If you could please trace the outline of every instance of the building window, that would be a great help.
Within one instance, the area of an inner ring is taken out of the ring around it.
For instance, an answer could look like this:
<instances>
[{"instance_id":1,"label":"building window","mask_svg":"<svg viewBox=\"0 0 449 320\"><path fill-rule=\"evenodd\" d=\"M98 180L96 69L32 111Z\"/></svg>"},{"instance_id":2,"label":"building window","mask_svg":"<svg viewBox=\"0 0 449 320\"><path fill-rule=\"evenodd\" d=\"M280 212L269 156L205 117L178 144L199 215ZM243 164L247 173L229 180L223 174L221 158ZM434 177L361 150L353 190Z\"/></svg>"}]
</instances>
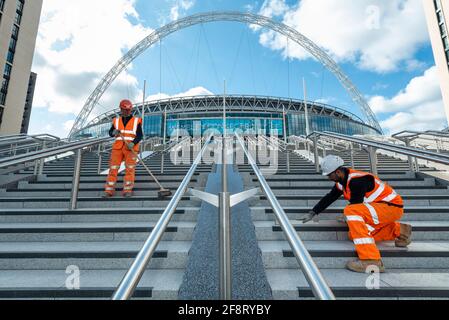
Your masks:
<instances>
[{"instance_id":1,"label":"building window","mask_svg":"<svg viewBox=\"0 0 449 320\"><path fill-rule=\"evenodd\" d=\"M18 26L14 24L13 27L12 34L12 38L16 39L17 41L19 34L19 28L20 30L19 26Z\"/></svg>"},{"instance_id":2,"label":"building window","mask_svg":"<svg viewBox=\"0 0 449 320\"><path fill-rule=\"evenodd\" d=\"M17 2L17 6L15 18L15 23L18 25L22 24L21 23L23 13L24 3L25 0L18 0Z\"/></svg>"},{"instance_id":3,"label":"building window","mask_svg":"<svg viewBox=\"0 0 449 320\"><path fill-rule=\"evenodd\" d=\"M10 64L6 63L4 71L4 78L5 78L9 79L11 76L12 70L12 66Z\"/></svg>"},{"instance_id":4,"label":"building window","mask_svg":"<svg viewBox=\"0 0 449 320\"><path fill-rule=\"evenodd\" d=\"M1 106L5 106L6 102L6 93L5 93L1 91L0 92L0 104Z\"/></svg>"},{"instance_id":5,"label":"building window","mask_svg":"<svg viewBox=\"0 0 449 320\"><path fill-rule=\"evenodd\" d=\"M446 61L449 68L449 42L448 38L449 36L447 28L447 25L444 18L444 14L442 9L441 0L434 0L434 4L436 12L439 27L441 36L443 43L443 47L445 51Z\"/></svg>"},{"instance_id":6,"label":"building window","mask_svg":"<svg viewBox=\"0 0 449 320\"><path fill-rule=\"evenodd\" d=\"M4 108L0 106L0 125L1 127L3 117L4 109ZM1 96L0 94L0 98L1 100Z\"/></svg>"},{"instance_id":7,"label":"building window","mask_svg":"<svg viewBox=\"0 0 449 320\"><path fill-rule=\"evenodd\" d=\"M1 88L0 89L1 92L7 93L7 91L9 84L9 80L7 79L3 79Z\"/></svg>"}]
</instances>

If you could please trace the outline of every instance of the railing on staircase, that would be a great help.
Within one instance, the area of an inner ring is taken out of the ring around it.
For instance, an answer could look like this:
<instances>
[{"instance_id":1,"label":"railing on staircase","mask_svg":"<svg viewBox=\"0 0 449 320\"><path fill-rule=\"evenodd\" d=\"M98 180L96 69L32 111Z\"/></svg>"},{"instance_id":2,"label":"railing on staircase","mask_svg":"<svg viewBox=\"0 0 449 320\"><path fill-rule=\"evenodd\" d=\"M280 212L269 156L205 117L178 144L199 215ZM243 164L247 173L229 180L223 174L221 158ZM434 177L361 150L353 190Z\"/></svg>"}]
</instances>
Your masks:
<instances>
[{"instance_id":1,"label":"railing on staircase","mask_svg":"<svg viewBox=\"0 0 449 320\"><path fill-rule=\"evenodd\" d=\"M91 148L106 143L112 139L110 138L99 138L93 139L79 141L51 148L30 153L22 154L11 157L0 159L0 169L3 169L20 166L22 165L21 169L23 169L35 165L34 175L39 174L40 176L43 172L45 161L48 158L71 152L75 152L75 158L74 173L72 183L72 189L70 203L70 209L75 211L77 204L78 192L79 188L81 167L82 158L82 154L85 149Z\"/></svg>"},{"instance_id":2,"label":"railing on staircase","mask_svg":"<svg viewBox=\"0 0 449 320\"><path fill-rule=\"evenodd\" d=\"M28 153L32 151L36 151L57 146L62 144L63 142L61 139L55 136L47 134L29 135L19 134L21 135L14 135L4 136L0 137L0 157L14 156L22 151Z\"/></svg>"},{"instance_id":3,"label":"railing on staircase","mask_svg":"<svg viewBox=\"0 0 449 320\"><path fill-rule=\"evenodd\" d=\"M160 219L154 228L151 234L145 243L114 294L112 298L114 300L129 300L132 296L140 281L146 269L170 222L182 198L186 192L189 184L209 145L211 138L210 136L206 141L201 151L196 158L193 164L184 178L179 187L166 208Z\"/></svg>"},{"instance_id":4,"label":"railing on staircase","mask_svg":"<svg viewBox=\"0 0 449 320\"><path fill-rule=\"evenodd\" d=\"M372 173L377 174L378 170L377 151L381 150L405 156L407 155L410 166L410 170L414 172L420 171L417 161L419 159L444 165L449 167L449 155L410 147L385 142L381 142L359 137L345 135L337 133L325 132L315 132L310 135L307 138L311 140L314 146L315 163L316 171L320 173L320 164L318 151L317 149L320 144L319 140L322 137L333 139L339 141L351 142L367 149L369 155L371 170Z\"/></svg>"},{"instance_id":5,"label":"railing on staircase","mask_svg":"<svg viewBox=\"0 0 449 320\"><path fill-rule=\"evenodd\" d=\"M304 274L316 298L323 300L335 300L335 297L329 286L322 275L293 226L290 222L287 215L274 194L252 156L246 147L242 138L236 134L237 139L259 181L260 184L270 204L283 231Z\"/></svg>"}]
</instances>

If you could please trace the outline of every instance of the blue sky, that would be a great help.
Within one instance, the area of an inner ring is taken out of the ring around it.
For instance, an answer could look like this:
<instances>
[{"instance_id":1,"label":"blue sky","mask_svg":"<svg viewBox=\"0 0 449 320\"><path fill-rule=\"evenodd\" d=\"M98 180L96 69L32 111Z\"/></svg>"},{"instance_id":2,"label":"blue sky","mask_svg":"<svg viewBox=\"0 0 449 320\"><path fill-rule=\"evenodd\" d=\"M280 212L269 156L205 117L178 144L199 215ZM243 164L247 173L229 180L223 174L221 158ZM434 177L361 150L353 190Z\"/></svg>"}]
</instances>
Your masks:
<instances>
[{"instance_id":1,"label":"blue sky","mask_svg":"<svg viewBox=\"0 0 449 320\"><path fill-rule=\"evenodd\" d=\"M39 77L30 129L32 133L45 131L65 137L82 105L100 80L123 54L144 37L175 19L201 12L228 10L258 13L291 26L313 41L334 59L367 99L385 131L393 133L405 128L432 129L446 127L446 122L432 50L428 36L421 0L359 0L356 4L335 0L313 0L291 1L276 0L256 1L232 0L81 0L62 5L60 0L45 0L33 68ZM91 116L98 115L114 107L122 97L142 101L143 80L148 80L147 96L151 98L206 93L222 94L223 80L227 81L228 93L303 98L302 79L306 80L309 100L322 101L364 117L361 111L334 76L292 41L263 29L255 29L240 23L216 22L181 30L162 40L162 46L156 45L137 58L107 92ZM88 4L91 9L88 13L82 9Z\"/></svg>"}]
</instances>

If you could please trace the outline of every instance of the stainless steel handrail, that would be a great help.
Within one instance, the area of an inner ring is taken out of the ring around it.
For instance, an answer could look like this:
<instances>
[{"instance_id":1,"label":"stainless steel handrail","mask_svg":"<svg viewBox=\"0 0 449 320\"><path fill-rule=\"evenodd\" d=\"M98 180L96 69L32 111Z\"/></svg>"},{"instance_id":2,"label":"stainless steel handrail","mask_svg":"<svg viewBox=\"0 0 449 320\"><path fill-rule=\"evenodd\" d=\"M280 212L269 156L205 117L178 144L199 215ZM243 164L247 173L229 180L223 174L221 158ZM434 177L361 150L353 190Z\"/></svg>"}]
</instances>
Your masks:
<instances>
[{"instance_id":1,"label":"stainless steel handrail","mask_svg":"<svg viewBox=\"0 0 449 320\"><path fill-rule=\"evenodd\" d=\"M335 296L316 265L296 231L290 222L287 215L269 186L261 171L258 167L248 150L246 149L244 141L236 133L236 136L254 171L260 183L263 190L267 197L283 231L284 232L296 258L316 298L322 300L335 300Z\"/></svg>"},{"instance_id":2,"label":"stainless steel handrail","mask_svg":"<svg viewBox=\"0 0 449 320\"><path fill-rule=\"evenodd\" d=\"M147 240L138 254L135 260L118 287L112 298L114 300L127 300L131 298L142 277L151 258L162 238L169 224L178 205L186 191L189 184L204 154L208 147L211 137L209 137L202 150L195 160L192 166L188 172L156 225L153 230L150 236Z\"/></svg>"},{"instance_id":3,"label":"stainless steel handrail","mask_svg":"<svg viewBox=\"0 0 449 320\"><path fill-rule=\"evenodd\" d=\"M416 148L381 142L371 140L362 138L349 136L337 133L325 132L314 132L307 137L308 139L313 141L315 152L315 163L316 171L320 172L319 156L316 147L318 144L318 140L320 136L347 141L363 146L367 146L371 167L371 172L374 174L378 174L377 161L377 149L407 156L411 172L417 172L420 168L417 159L424 160L448 166L449 164L449 155L442 154ZM413 163L413 157L415 160Z\"/></svg>"},{"instance_id":4,"label":"stainless steel handrail","mask_svg":"<svg viewBox=\"0 0 449 320\"><path fill-rule=\"evenodd\" d=\"M444 138L449 138L449 134L441 132L429 130L430 131L421 131L423 132L417 131L409 130L406 130L402 131L392 135L393 138L401 139L402 138L416 138L422 135L425 136L430 136Z\"/></svg>"},{"instance_id":5,"label":"stainless steel handrail","mask_svg":"<svg viewBox=\"0 0 449 320\"><path fill-rule=\"evenodd\" d=\"M0 137L0 146L6 146L16 144L22 144L36 142L59 142L61 139L55 136L47 134L39 134L37 135L26 135L6 136Z\"/></svg>"},{"instance_id":6,"label":"stainless steel handrail","mask_svg":"<svg viewBox=\"0 0 449 320\"><path fill-rule=\"evenodd\" d=\"M90 147L107 142L107 141L112 139L110 138L98 138L100 139L86 140L80 141L57 147L45 150L41 150L30 154L26 154L10 157L4 159L0 159L0 169L25 163L32 162L54 156L68 152L86 148Z\"/></svg>"},{"instance_id":7,"label":"stainless steel handrail","mask_svg":"<svg viewBox=\"0 0 449 320\"><path fill-rule=\"evenodd\" d=\"M324 132L313 132L308 138L315 135L320 136L324 136L332 138L344 140L364 145L371 147L404 155L413 157L442 164L449 165L449 155L441 154L425 150L410 147L388 144L389 143L378 142L366 139L361 138L357 138L345 135L336 133Z\"/></svg>"}]
</instances>

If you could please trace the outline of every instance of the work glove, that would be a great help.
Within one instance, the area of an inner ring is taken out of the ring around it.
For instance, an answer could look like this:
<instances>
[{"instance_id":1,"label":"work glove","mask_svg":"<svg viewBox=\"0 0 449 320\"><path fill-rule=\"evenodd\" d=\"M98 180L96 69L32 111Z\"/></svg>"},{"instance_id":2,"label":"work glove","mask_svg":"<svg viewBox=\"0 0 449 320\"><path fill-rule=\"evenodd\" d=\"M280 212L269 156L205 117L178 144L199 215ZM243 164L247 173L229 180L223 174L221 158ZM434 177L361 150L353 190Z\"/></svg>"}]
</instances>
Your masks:
<instances>
[{"instance_id":1,"label":"work glove","mask_svg":"<svg viewBox=\"0 0 449 320\"><path fill-rule=\"evenodd\" d=\"M121 131L117 130L113 130L112 135L115 136L119 136L121 133Z\"/></svg>"},{"instance_id":2,"label":"work glove","mask_svg":"<svg viewBox=\"0 0 449 320\"><path fill-rule=\"evenodd\" d=\"M319 215L317 214L312 210L310 212L305 215L303 219L301 219L303 223L304 224L309 222L313 220L313 222L318 223L319 221Z\"/></svg>"},{"instance_id":3,"label":"work glove","mask_svg":"<svg viewBox=\"0 0 449 320\"><path fill-rule=\"evenodd\" d=\"M127 146L129 150L133 150L135 146L136 145L132 142L130 143L128 143Z\"/></svg>"}]
</instances>

